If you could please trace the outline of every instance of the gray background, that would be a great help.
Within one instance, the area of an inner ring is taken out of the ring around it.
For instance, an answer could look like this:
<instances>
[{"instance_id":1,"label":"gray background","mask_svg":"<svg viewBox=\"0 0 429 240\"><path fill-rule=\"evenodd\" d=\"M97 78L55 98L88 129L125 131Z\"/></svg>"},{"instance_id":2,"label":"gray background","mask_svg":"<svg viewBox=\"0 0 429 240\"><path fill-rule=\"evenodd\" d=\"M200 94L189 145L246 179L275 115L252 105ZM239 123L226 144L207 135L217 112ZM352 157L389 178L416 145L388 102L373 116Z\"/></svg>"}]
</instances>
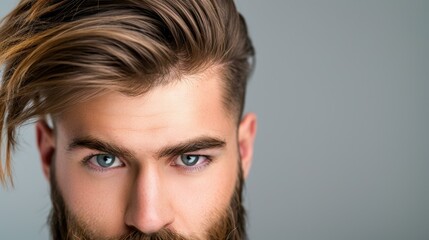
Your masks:
<instances>
[{"instance_id":1,"label":"gray background","mask_svg":"<svg viewBox=\"0 0 429 240\"><path fill-rule=\"evenodd\" d=\"M257 67L248 90L247 111L255 111L259 116L259 128L253 169L247 183L246 200L250 217L249 230L251 239L329 240L344 239L397 240L408 239L418 240L429 239L429 96L429 0L364 0L358 1L312 0L278 1L238 0L238 6L247 19L257 52ZM48 239L45 219L50 207L47 184L42 176L34 141L34 126L25 126L21 133L21 145L15 155L14 165L16 186L14 190L0 190L0 239ZM0 12L2 16L12 8L17 1L1 0Z\"/></svg>"}]
</instances>

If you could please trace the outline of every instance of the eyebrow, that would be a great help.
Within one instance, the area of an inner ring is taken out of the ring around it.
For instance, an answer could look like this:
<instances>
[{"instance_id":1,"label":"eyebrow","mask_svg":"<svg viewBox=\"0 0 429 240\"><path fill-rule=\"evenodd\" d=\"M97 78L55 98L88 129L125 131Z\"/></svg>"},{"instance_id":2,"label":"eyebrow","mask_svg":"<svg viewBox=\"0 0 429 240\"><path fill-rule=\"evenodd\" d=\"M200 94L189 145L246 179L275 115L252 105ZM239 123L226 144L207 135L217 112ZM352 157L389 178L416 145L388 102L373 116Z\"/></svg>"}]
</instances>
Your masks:
<instances>
[{"instance_id":1,"label":"eyebrow","mask_svg":"<svg viewBox=\"0 0 429 240\"><path fill-rule=\"evenodd\" d=\"M107 153L112 154L118 157L129 159L135 159L135 153L125 148L91 137L87 136L85 137L81 137L73 139L71 143L69 145L67 149L68 152L81 148L86 148L96 150Z\"/></svg>"},{"instance_id":2,"label":"eyebrow","mask_svg":"<svg viewBox=\"0 0 429 240\"><path fill-rule=\"evenodd\" d=\"M207 136L201 136L196 138L187 140L179 143L168 146L162 147L156 154L157 159L161 158L166 157L178 156L187 153L207 149L221 148L225 147L226 143L225 141L215 137ZM76 149L83 148L93 149L127 159L137 159L136 154L132 151L123 147L113 144L91 137L80 137L72 140L67 149L68 151L72 151Z\"/></svg>"},{"instance_id":3,"label":"eyebrow","mask_svg":"<svg viewBox=\"0 0 429 240\"><path fill-rule=\"evenodd\" d=\"M191 152L207 149L221 148L225 147L226 143L225 141L214 137L204 136L188 140L184 142L170 146L167 146L161 149L157 154L158 158L166 157L171 156L176 156Z\"/></svg>"}]
</instances>

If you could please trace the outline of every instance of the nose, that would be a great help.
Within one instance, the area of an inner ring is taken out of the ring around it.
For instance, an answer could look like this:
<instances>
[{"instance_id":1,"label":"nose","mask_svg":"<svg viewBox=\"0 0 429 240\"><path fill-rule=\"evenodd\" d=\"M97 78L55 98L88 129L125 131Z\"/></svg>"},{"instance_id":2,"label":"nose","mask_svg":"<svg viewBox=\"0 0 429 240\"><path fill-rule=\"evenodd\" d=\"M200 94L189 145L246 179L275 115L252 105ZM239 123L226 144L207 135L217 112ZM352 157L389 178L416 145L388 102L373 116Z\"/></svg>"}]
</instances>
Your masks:
<instances>
[{"instance_id":1,"label":"nose","mask_svg":"<svg viewBox=\"0 0 429 240\"><path fill-rule=\"evenodd\" d=\"M125 221L126 225L133 227L146 234L153 234L164 228L166 228L173 222L174 218L170 200L167 188L164 184L163 178L160 176L159 171L155 166L151 168L147 168L141 171L136 175L131 192L125 215Z\"/></svg>"}]
</instances>

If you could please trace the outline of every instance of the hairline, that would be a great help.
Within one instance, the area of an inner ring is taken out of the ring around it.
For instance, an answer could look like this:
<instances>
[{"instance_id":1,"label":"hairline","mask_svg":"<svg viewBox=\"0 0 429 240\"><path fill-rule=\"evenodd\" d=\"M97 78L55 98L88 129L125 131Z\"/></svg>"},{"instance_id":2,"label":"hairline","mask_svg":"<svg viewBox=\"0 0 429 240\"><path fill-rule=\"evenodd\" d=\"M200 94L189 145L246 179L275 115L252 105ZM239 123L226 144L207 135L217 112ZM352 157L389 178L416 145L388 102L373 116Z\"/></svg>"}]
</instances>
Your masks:
<instances>
[{"instance_id":1,"label":"hairline","mask_svg":"<svg viewBox=\"0 0 429 240\"><path fill-rule=\"evenodd\" d=\"M243 114L242 110L240 111L236 104L231 104L228 100L228 89L227 82L228 80L225 71L225 64L217 63L208 63L206 66L196 71L187 73L176 70L171 70L165 75L158 78L159 79L164 79L157 84L150 85L142 92L138 94L132 94L122 91L103 88L93 88L80 90L83 93L87 92L89 97L82 101L77 101L66 106L59 112L51 113L47 114L42 120L45 120L52 129L55 129L56 122L60 120L60 114L76 104L83 104L92 99L112 92L120 94L130 98L143 96L149 94L156 89L166 87L171 87L178 83L189 81L219 81L220 101L226 117L231 118L237 126L240 122Z\"/></svg>"}]
</instances>

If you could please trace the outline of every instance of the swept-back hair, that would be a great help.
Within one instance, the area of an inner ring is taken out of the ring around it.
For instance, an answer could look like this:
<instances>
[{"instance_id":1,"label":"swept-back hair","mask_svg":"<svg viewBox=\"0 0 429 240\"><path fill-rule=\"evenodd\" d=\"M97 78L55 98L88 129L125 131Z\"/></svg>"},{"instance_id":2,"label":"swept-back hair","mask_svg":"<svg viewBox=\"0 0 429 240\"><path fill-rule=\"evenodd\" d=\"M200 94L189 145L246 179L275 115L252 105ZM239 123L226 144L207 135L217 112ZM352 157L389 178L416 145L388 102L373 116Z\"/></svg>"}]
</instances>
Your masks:
<instances>
[{"instance_id":1,"label":"swept-back hair","mask_svg":"<svg viewBox=\"0 0 429 240\"><path fill-rule=\"evenodd\" d=\"M211 66L217 66L221 73L224 91L223 101L226 108L239 120L243 111L246 83L253 66L252 62L254 52L244 19L237 10L232 0L59 0L22 0L19 4L2 22L0 28L0 62L3 72L0 94L0 143L6 147L0 155L0 182L5 184L8 180L12 181L11 172L11 152L16 144L15 134L17 127L28 120L42 118L48 114L53 115L58 114L68 106L87 100L102 92L109 91L117 91L130 95L142 94L152 87L179 79L185 74L193 74L204 70Z\"/></svg>"}]
</instances>

